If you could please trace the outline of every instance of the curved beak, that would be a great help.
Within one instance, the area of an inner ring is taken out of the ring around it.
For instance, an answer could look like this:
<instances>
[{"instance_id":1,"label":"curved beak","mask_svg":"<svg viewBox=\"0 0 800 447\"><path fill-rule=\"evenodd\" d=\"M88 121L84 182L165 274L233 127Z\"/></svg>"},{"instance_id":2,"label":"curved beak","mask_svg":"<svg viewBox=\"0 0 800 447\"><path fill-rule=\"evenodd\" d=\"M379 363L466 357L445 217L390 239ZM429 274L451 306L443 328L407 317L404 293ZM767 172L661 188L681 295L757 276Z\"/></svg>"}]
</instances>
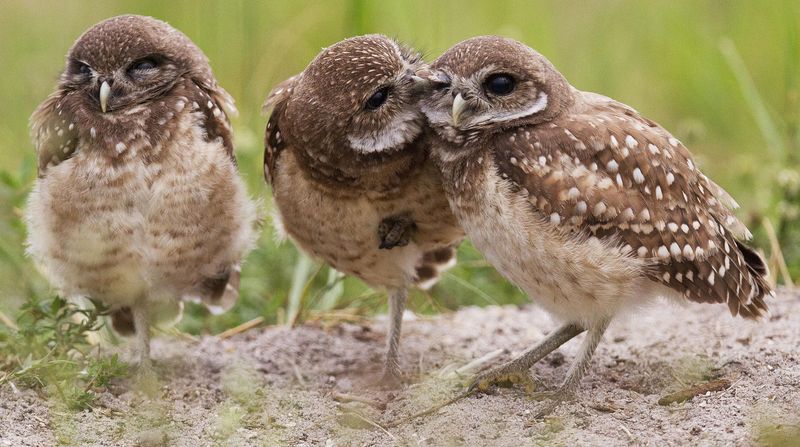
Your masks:
<instances>
[{"instance_id":1,"label":"curved beak","mask_svg":"<svg viewBox=\"0 0 800 447\"><path fill-rule=\"evenodd\" d=\"M101 109L104 114L107 109L107 105L109 97L111 92L111 88L108 82L104 81L100 87L99 98Z\"/></svg>"},{"instance_id":2,"label":"curved beak","mask_svg":"<svg viewBox=\"0 0 800 447\"><path fill-rule=\"evenodd\" d=\"M461 122L463 113L467 106L467 102L460 93L456 95L453 101L452 108L452 121L454 126L458 126Z\"/></svg>"},{"instance_id":3,"label":"curved beak","mask_svg":"<svg viewBox=\"0 0 800 447\"><path fill-rule=\"evenodd\" d=\"M430 78L430 70L427 66L423 66L413 71L410 71L409 74L412 81L417 84L425 84L427 85L430 81L429 76Z\"/></svg>"},{"instance_id":4,"label":"curved beak","mask_svg":"<svg viewBox=\"0 0 800 447\"><path fill-rule=\"evenodd\" d=\"M430 86L430 81L424 77L417 73L409 69L406 74L406 78L411 81L411 89L412 93L418 96L422 95L429 90Z\"/></svg>"}]
</instances>

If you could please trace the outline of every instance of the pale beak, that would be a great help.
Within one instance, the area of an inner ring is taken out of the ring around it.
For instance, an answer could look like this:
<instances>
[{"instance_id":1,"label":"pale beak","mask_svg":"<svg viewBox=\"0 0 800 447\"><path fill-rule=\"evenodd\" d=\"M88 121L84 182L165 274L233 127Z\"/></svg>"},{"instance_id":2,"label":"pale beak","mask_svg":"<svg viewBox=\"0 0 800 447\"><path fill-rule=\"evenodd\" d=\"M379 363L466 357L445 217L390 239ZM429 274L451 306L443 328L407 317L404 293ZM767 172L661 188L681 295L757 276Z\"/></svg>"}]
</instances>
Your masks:
<instances>
[{"instance_id":1,"label":"pale beak","mask_svg":"<svg viewBox=\"0 0 800 447\"><path fill-rule=\"evenodd\" d=\"M462 115L467 106L467 101L463 99L462 95L460 93L453 99L452 110L452 121L454 126L458 126L461 121Z\"/></svg>"},{"instance_id":2,"label":"pale beak","mask_svg":"<svg viewBox=\"0 0 800 447\"><path fill-rule=\"evenodd\" d=\"M99 95L100 104L102 112L105 113L107 109L107 105L109 97L111 92L111 87L105 80L101 86L100 90Z\"/></svg>"},{"instance_id":3,"label":"pale beak","mask_svg":"<svg viewBox=\"0 0 800 447\"><path fill-rule=\"evenodd\" d=\"M411 72L410 69L407 75L408 78L411 82L411 87L413 94L420 95L428 91L430 87L430 82L426 79L417 73Z\"/></svg>"},{"instance_id":4,"label":"pale beak","mask_svg":"<svg viewBox=\"0 0 800 447\"><path fill-rule=\"evenodd\" d=\"M414 71L409 73L410 74L410 78L414 84L419 85L429 85L429 79L430 71L427 66L423 66L425 67L421 67Z\"/></svg>"}]
</instances>

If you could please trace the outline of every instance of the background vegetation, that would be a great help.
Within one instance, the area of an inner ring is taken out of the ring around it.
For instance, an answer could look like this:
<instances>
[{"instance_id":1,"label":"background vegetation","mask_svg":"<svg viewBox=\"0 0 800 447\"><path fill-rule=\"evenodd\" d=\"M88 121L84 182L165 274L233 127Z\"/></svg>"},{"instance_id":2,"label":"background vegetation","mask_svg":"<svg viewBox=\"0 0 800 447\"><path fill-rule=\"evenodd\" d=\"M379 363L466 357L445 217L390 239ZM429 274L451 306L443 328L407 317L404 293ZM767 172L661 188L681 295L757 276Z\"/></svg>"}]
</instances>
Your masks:
<instances>
[{"instance_id":1,"label":"background vegetation","mask_svg":"<svg viewBox=\"0 0 800 447\"><path fill-rule=\"evenodd\" d=\"M261 137L266 120L258 111L272 85L302 70L321 48L354 34L385 33L417 47L431 60L454 43L477 34L498 34L520 39L546 55L577 88L599 92L628 103L676 134L696 155L705 172L733 194L743 206L740 214L757 234L756 244L773 254L763 218L769 219L787 260L786 270L800 278L800 111L800 1L672 1L668 2L555 0L551 1L368 1L360 0L265 2L230 0L217 2L141 0L43 2L5 0L0 5L0 60L5 61L0 91L0 311L13 320L25 299L52 296L52 291L23 255L24 225L19 221L25 198L35 176L34 151L26 128L32 110L51 92L69 47L85 29L105 18L124 13L148 14L165 20L187 34L208 54L219 82L237 99L241 115L234 119L238 157L253 196L263 198L268 209L271 205L261 174ZM269 225L245 266L240 304L226 315L211 317L200 307L191 307L178 329L192 333L216 333L261 316L266 323L355 318L385 309L385 296L301 257L290 243L278 244ZM520 303L528 299L498 276L470 246L462 247L459 265L430 293L415 292L410 308L424 314L469 304ZM776 256L772 270L780 271Z\"/></svg>"}]
</instances>

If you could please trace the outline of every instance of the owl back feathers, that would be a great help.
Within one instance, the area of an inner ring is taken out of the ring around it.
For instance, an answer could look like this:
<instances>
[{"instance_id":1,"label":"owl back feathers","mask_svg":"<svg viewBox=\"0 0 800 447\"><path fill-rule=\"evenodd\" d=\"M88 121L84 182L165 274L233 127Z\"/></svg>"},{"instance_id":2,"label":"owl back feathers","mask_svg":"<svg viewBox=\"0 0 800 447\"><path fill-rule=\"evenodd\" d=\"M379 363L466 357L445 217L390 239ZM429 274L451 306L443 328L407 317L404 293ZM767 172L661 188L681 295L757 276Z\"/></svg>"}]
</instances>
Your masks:
<instances>
[{"instance_id":1,"label":"owl back feathers","mask_svg":"<svg viewBox=\"0 0 800 447\"><path fill-rule=\"evenodd\" d=\"M754 318L766 311L765 296L773 292L766 279L766 267L760 256L736 238L750 238L750 233L730 210L736 204L729 195L698 170L688 150L663 128L624 105L599 95L578 93L583 99L573 111L563 114L551 122L517 128L494 138L494 155L501 177L509 179L518 189L526 191L529 201L542 218L569 234L592 236L616 242L623 255L641 258L648 266L646 274L652 279L670 287L691 301L727 303L732 314Z\"/></svg>"},{"instance_id":2,"label":"owl back feathers","mask_svg":"<svg viewBox=\"0 0 800 447\"><path fill-rule=\"evenodd\" d=\"M277 159L285 146L285 142L282 136L279 122L285 112L286 104L291 96L294 86L300 75L296 75L278 84L269 94L262 108L263 113L271 112L266 129L264 143L265 147L264 160L264 177L268 184L272 185L274 178L274 171Z\"/></svg>"},{"instance_id":3,"label":"owl back feathers","mask_svg":"<svg viewBox=\"0 0 800 447\"><path fill-rule=\"evenodd\" d=\"M78 146L79 138L78 129L71 113L68 109L62 107L63 96L59 90L37 107L30 120L31 136L36 148L38 177L43 177L46 173L47 169L57 165L73 156Z\"/></svg>"}]
</instances>

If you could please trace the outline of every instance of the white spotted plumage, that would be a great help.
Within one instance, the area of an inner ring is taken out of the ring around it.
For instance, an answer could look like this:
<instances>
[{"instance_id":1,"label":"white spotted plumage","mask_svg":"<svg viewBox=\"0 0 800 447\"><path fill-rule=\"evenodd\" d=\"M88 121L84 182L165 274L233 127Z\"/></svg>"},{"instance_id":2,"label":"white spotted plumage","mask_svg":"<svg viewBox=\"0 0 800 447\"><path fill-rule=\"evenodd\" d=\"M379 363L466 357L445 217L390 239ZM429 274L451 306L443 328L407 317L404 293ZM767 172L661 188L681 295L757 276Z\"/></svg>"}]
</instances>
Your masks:
<instances>
[{"instance_id":1,"label":"white spotted plumage","mask_svg":"<svg viewBox=\"0 0 800 447\"><path fill-rule=\"evenodd\" d=\"M762 258L735 238L746 238L750 234L730 210L734 200L698 170L688 150L668 132L629 107L604 96L574 89L544 57L519 42L491 36L469 39L448 50L431 66L452 80L449 90L432 96L423 106L436 133L431 149L443 174L450 205L473 243L501 273L529 294L536 302L566 322L557 333L577 334L576 328L590 331L581 354L562 388L573 392L603 332L614 315L657 297L727 304L732 314L754 318L766 311L765 297L771 293ZM537 348L517 359L486 374L492 380L531 363ZM515 88L495 95L485 82L498 74L515 80ZM459 122L441 122L442 109L457 108L451 97L471 98L457 105ZM546 91L549 106L534 114L521 116L517 111L529 110ZM486 125L491 115L521 117L495 126ZM471 161L478 157L490 162L478 168Z\"/></svg>"}]
</instances>

